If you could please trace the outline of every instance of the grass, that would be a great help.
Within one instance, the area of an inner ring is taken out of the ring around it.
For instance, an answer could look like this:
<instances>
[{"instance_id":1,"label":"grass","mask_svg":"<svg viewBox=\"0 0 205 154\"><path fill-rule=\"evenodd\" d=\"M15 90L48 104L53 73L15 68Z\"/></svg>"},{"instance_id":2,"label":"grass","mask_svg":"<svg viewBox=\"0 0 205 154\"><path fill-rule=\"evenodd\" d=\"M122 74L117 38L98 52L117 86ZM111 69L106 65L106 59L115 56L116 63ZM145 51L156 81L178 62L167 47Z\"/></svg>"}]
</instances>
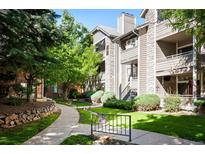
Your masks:
<instances>
[{"instance_id":1,"label":"grass","mask_svg":"<svg viewBox=\"0 0 205 154\"><path fill-rule=\"evenodd\" d=\"M53 99L57 102L56 103L68 106L76 106L74 107L79 106L89 106L93 104L89 102L74 101L66 100L64 100L60 98L55 98L57 99Z\"/></svg>"},{"instance_id":2,"label":"grass","mask_svg":"<svg viewBox=\"0 0 205 154\"><path fill-rule=\"evenodd\" d=\"M73 135L65 139L61 144L62 145L92 145L93 141L94 140L90 137L92 136L83 135L79 134L77 135Z\"/></svg>"},{"instance_id":3,"label":"grass","mask_svg":"<svg viewBox=\"0 0 205 154\"><path fill-rule=\"evenodd\" d=\"M88 111L86 110L78 110L80 114L80 120L79 122L83 124L90 124L90 113L89 111L100 113L109 114L118 114L125 113L129 112L129 111L118 109L104 108L105 107L101 108L93 108Z\"/></svg>"},{"instance_id":4,"label":"grass","mask_svg":"<svg viewBox=\"0 0 205 154\"><path fill-rule=\"evenodd\" d=\"M30 122L23 125L18 126L14 128L4 129L0 130L0 145L15 145L24 143L26 141L44 129L54 122L59 116L61 114L57 113L53 113L55 114L49 115L49 116L36 121Z\"/></svg>"},{"instance_id":5,"label":"grass","mask_svg":"<svg viewBox=\"0 0 205 154\"><path fill-rule=\"evenodd\" d=\"M101 113L123 114L131 115L132 119L132 128L134 129L138 129L150 131L173 136L191 140L196 141L201 141L205 143L205 116L191 115L171 115L155 114L151 114L140 112L132 112L123 110L107 108L94 108L96 109L91 109L91 111ZM89 111L83 110L79 110L81 116L80 119L80 123L87 124L91 123L90 122L90 115Z\"/></svg>"}]
</instances>

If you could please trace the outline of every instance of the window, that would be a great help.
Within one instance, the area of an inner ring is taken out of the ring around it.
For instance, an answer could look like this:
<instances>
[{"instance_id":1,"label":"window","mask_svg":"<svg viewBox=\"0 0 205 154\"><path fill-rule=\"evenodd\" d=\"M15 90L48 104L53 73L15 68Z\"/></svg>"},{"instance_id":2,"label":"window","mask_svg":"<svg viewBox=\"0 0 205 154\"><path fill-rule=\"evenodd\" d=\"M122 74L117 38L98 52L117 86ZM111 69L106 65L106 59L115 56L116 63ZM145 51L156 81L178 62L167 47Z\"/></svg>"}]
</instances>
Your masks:
<instances>
[{"instance_id":1,"label":"window","mask_svg":"<svg viewBox=\"0 0 205 154\"><path fill-rule=\"evenodd\" d=\"M57 93L57 84L53 85L52 84L51 91L52 89L52 93Z\"/></svg>"},{"instance_id":2,"label":"window","mask_svg":"<svg viewBox=\"0 0 205 154\"><path fill-rule=\"evenodd\" d=\"M178 54L183 53L185 53L193 50L193 46L189 46L187 47L179 48L178 50Z\"/></svg>"},{"instance_id":3,"label":"window","mask_svg":"<svg viewBox=\"0 0 205 154\"><path fill-rule=\"evenodd\" d=\"M192 80L191 76L179 76L178 79L178 94L183 95L192 95L192 86L193 88L192 84Z\"/></svg>"},{"instance_id":4,"label":"window","mask_svg":"<svg viewBox=\"0 0 205 154\"><path fill-rule=\"evenodd\" d=\"M99 52L97 51L101 51L105 50L105 39L104 39L95 45L96 47L96 51Z\"/></svg>"},{"instance_id":5,"label":"window","mask_svg":"<svg viewBox=\"0 0 205 154\"><path fill-rule=\"evenodd\" d=\"M136 37L131 39L130 39L126 41L126 45L125 48L126 50L134 47L137 46L137 38Z\"/></svg>"},{"instance_id":6,"label":"window","mask_svg":"<svg viewBox=\"0 0 205 154\"><path fill-rule=\"evenodd\" d=\"M107 45L106 48L106 55L109 55L109 45Z\"/></svg>"},{"instance_id":7,"label":"window","mask_svg":"<svg viewBox=\"0 0 205 154\"><path fill-rule=\"evenodd\" d=\"M138 73L137 74L138 70L137 64L132 64L131 67L131 76L135 78L137 77Z\"/></svg>"}]
</instances>

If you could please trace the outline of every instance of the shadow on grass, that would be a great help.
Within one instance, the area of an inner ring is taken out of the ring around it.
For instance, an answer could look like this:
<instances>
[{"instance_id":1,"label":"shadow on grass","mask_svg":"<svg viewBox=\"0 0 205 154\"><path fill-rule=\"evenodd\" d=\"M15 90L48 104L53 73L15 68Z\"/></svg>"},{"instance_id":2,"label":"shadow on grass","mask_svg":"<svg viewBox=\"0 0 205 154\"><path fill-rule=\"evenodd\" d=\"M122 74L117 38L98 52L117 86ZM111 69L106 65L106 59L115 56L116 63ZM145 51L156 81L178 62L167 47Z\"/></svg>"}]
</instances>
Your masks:
<instances>
[{"instance_id":1,"label":"shadow on grass","mask_svg":"<svg viewBox=\"0 0 205 154\"><path fill-rule=\"evenodd\" d=\"M145 114L143 119L137 119L133 118L132 125L133 128L136 129L140 129L149 131L156 132L164 134L182 138L191 140L196 141L200 141L205 142L205 116L181 115L177 116L169 115L161 115Z\"/></svg>"}]
</instances>

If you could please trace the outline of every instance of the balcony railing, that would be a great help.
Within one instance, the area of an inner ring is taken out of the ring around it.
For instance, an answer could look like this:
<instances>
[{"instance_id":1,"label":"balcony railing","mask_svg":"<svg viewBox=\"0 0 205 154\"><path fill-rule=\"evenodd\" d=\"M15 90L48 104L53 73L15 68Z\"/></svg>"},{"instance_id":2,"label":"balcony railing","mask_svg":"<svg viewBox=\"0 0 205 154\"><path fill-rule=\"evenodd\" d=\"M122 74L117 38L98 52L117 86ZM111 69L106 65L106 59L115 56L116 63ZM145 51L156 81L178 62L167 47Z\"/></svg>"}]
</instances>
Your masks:
<instances>
[{"instance_id":1,"label":"balcony railing","mask_svg":"<svg viewBox=\"0 0 205 154\"><path fill-rule=\"evenodd\" d=\"M192 51L189 51L189 52L178 54L173 55L165 57L166 58L161 58L157 59L157 65L156 69L157 73L158 76L163 75L178 74L176 73L186 72L190 71L191 67L193 63L192 64L193 55Z\"/></svg>"},{"instance_id":2,"label":"balcony railing","mask_svg":"<svg viewBox=\"0 0 205 154\"><path fill-rule=\"evenodd\" d=\"M136 45L135 47L125 50L121 51L121 63L125 63L138 59L138 49Z\"/></svg>"}]
</instances>

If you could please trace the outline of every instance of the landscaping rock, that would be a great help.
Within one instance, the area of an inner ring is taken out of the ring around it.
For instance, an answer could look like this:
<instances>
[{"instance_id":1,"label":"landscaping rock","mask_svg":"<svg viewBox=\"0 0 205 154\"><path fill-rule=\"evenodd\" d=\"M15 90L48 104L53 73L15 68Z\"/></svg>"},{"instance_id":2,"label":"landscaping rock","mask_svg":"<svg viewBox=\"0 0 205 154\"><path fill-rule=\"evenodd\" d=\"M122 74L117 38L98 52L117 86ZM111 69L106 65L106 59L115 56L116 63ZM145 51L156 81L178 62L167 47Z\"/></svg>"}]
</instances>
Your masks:
<instances>
[{"instance_id":1,"label":"landscaping rock","mask_svg":"<svg viewBox=\"0 0 205 154\"><path fill-rule=\"evenodd\" d=\"M9 117L11 121L12 120L16 120L18 117L18 115L14 114L13 114Z\"/></svg>"},{"instance_id":2,"label":"landscaping rock","mask_svg":"<svg viewBox=\"0 0 205 154\"><path fill-rule=\"evenodd\" d=\"M5 119L5 123L7 126L10 122L11 121L9 117L6 117Z\"/></svg>"},{"instance_id":3,"label":"landscaping rock","mask_svg":"<svg viewBox=\"0 0 205 154\"><path fill-rule=\"evenodd\" d=\"M32 108L31 110L27 110L24 112L9 114L0 115L0 127L5 128L9 128L26 123L32 121L38 120L43 117L45 117L57 111L57 110L54 104L51 105L47 106L46 106L39 108L36 109Z\"/></svg>"},{"instance_id":4,"label":"landscaping rock","mask_svg":"<svg viewBox=\"0 0 205 154\"><path fill-rule=\"evenodd\" d=\"M109 136L101 136L99 139L94 141L94 144L97 145L104 145L108 144L111 140L111 137Z\"/></svg>"},{"instance_id":5,"label":"landscaping rock","mask_svg":"<svg viewBox=\"0 0 205 154\"><path fill-rule=\"evenodd\" d=\"M15 120L16 125L18 125L22 124L19 120Z\"/></svg>"},{"instance_id":6,"label":"landscaping rock","mask_svg":"<svg viewBox=\"0 0 205 154\"><path fill-rule=\"evenodd\" d=\"M35 121L40 119L38 117L34 117L33 120Z\"/></svg>"},{"instance_id":7,"label":"landscaping rock","mask_svg":"<svg viewBox=\"0 0 205 154\"><path fill-rule=\"evenodd\" d=\"M2 120L0 120L0 125L4 124L4 121Z\"/></svg>"},{"instance_id":8,"label":"landscaping rock","mask_svg":"<svg viewBox=\"0 0 205 154\"><path fill-rule=\"evenodd\" d=\"M7 116L4 115L0 115L0 119L3 119Z\"/></svg>"},{"instance_id":9,"label":"landscaping rock","mask_svg":"<svg viewBox=\"0 0 205 154\"><path fill-rule=\"evenodd\" d=\"M15 125L15 123L16 122L12 121L10 123L11 126Z\"/></svg>"}]
</instances>

